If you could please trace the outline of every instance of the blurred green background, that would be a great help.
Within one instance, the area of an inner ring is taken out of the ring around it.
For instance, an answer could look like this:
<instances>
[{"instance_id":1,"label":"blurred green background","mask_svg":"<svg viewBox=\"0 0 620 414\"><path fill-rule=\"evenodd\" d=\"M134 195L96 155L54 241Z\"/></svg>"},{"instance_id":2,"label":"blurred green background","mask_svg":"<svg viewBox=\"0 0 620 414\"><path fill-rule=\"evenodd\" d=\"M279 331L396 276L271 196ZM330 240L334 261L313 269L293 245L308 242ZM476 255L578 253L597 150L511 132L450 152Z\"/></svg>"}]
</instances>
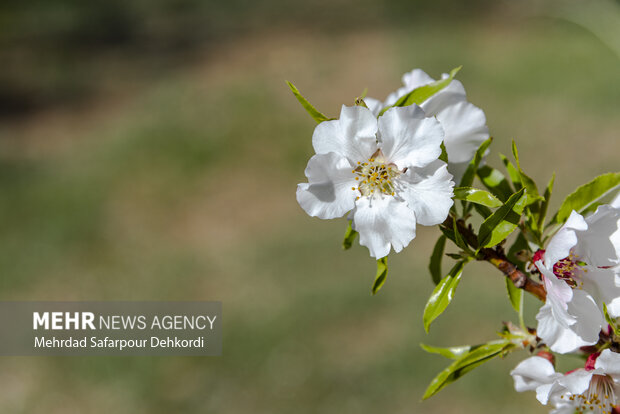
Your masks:
<instances>
[{"instance_id":1,"label":"blurred green background","mask_svg":"<svg viewBox=\"0 0 620 414\"><path fill-rule=\"evenodd\" d=\"M555 207L574 187L604 172L618 170L620 81L616 3L600 2L579 10L579 3L416 1L385 2L342 0L298 3L282 1L144 1L7 0L0 7L0 263L0 300L221 300L224 304L224 353L222 357L49 357L0 359L1 413L419 413L546 413L531 394L515 394L509 372L526 353L490 362L426 402L419 401L427 384L448 362L420 351L419 342L447 346L492 340L503 320L514 320L501 275L484 262L469 266L452 305L425 336L421 320L424 304L433 287L426 267L438 229L422 227L409 249L391 257L388 281L376 298L369 295L376 267L364 247L345 252L340 249L345 220L323 221L306 216L295 202L295 188L311 155L312 122L283 82L290 79L322 111L334 117L368 86L370 96L382 98L400 86L401 74L419 66L435 77L458 65L470 101L484 109L495 142L488 163L499 166L497 152L509 153L511 139L517 139L524 169L542 184L556 171ZM539 304L528 299L530 323Z\"/></svg>"}]
</instances>

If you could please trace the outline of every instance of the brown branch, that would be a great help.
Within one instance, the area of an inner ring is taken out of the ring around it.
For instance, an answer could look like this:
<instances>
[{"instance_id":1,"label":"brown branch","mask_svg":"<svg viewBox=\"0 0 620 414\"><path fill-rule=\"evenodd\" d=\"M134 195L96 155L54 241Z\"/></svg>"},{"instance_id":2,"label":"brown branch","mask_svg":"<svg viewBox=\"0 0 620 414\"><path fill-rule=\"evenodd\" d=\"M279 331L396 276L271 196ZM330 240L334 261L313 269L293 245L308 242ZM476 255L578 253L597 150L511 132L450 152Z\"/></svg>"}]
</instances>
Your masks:
<instances>
[{"instance_id":1,"label":"brown branch","mask_svg":"<svg viewBox=\"0 0 620 414\"><path fill-rule=\"evenodd\" d=\"M501 247L493 248L481 248L478 253L476 260L489 262L503 273L517 288L522 289L535 296L543 302L546 298L546 292L544 286L530 278L508 259ZM467 226L463 220L456 221L458 231L463 237L467 244L476 250L478 246L477 236L471 228ZM454 225L454 219L449 216L442 225L448 230L452 230Z\"/></svg>"}]
</instances>

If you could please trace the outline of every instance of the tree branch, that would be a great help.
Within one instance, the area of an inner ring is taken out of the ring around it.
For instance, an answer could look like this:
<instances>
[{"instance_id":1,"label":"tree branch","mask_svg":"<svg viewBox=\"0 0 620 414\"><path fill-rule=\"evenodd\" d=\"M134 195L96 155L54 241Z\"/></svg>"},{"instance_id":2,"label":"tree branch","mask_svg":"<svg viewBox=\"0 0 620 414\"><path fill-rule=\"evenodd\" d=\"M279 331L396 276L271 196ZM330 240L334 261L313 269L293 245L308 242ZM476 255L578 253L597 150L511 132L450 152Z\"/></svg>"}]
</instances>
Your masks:
<instances>
[{"instance_id":1,"label":"tree branch","mask_svg":"<svg viewBox=\"0 0 620 414\"><path fill-rule=\"evenodd\" d=\"M535 296L543 302L546 298L546 292L543 285L531 279L509 260L500 246L493 248L481 248L478 253L476 260L489 262L503 273L517 288L522 289ZM464 240L474 249L478 249L478 242L476 234L467 226L463 220L457 219L456 223L458 231L462 235ZM454 219L449 216L442 225L451 231L454 227Z\"/></svg>"}]
</instances>

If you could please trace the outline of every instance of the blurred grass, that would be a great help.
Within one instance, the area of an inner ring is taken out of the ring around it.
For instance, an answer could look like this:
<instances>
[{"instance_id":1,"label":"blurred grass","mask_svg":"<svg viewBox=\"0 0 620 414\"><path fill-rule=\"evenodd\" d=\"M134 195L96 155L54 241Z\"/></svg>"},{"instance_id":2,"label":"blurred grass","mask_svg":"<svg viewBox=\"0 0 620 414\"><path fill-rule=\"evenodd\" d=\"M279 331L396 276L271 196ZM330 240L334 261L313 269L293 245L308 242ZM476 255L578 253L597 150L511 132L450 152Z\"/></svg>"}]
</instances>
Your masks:
<instances>
[{"instance_id":1,"label":"blurred grass","mask_svg":"<svg viewBox=\"0 0 620 414\"><path fill-rule=\"evenodd\" d=\"M363 247L340 251L344 222L309 219L295 203L294 190L312 153L310 138L314 124L287 90L284 79L292 80L317 107L333 117L367 86L370 96L383 98L399 85L401 73L420 66L434 76L463 63L460 77L471 101L486 111L496 150L508 154L511 137L518 141L523 168L541 183L557 171L555 206L575 186L617 166L619 119L615 116L620 95L618 58L589 33L571 25L544 20L479 20L456 24L419 23L409 28L309 35L301 29L254 36L216 50L217 60L208 59L149 83L117 101L103 100L79 111L61 110L38 114L27 122L5 124L0 130L0 213L4 219L0 238L1 298L7 300L222 300L224 304L224 356L217 358L3 358L0 362L0 383L5 391L0 411L15 413L113 412L118 413L279 413L408 412L502 413L545 412L532 395L515 394L508 372L526 353L488 363L427 402L419 403L426 384L448 361L423 353L417 344L456 345L492 340L501 320L515 319L504 293L504 280L485 263L468 267L453 304L434 324L428 337L422 332L421 313L432 286L426 266L437 231L423 228L408 250L391 258L388 281L378 296L369 296L375 266ZM529 318L532 322L537 305L530 299ZM488 161L498 166L495 152Z\"/></svg>"}]
</instances>

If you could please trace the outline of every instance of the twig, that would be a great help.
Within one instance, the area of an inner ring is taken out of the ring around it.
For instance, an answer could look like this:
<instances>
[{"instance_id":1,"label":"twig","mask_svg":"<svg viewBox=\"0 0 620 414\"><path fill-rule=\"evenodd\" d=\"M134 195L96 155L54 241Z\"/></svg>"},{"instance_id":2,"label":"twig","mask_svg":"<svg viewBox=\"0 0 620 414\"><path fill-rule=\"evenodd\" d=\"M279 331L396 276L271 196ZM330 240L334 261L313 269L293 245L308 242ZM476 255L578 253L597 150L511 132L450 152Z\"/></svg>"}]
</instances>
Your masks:
<instances>
[{"instance_id":1,"label":"twig","mask_svg":"<svg viewBox=\"0 0 620 414\"><path fill-rule=\"evenodd\" d=\"M493 248L480 248L476 260L489 262L503 273L507 277L511 280L515 287L522 289L535 296L543 302L546 298L546 292L544 286L530 278L508 259L501 247ZM467 226L464 221L460 219L456 221L458 231L472 248L477 249L478 245L477 237L473 230ZM453 217L448 217L442 225L448 229L452 229L454 225Z\"/></svg>"}]
</instances>

